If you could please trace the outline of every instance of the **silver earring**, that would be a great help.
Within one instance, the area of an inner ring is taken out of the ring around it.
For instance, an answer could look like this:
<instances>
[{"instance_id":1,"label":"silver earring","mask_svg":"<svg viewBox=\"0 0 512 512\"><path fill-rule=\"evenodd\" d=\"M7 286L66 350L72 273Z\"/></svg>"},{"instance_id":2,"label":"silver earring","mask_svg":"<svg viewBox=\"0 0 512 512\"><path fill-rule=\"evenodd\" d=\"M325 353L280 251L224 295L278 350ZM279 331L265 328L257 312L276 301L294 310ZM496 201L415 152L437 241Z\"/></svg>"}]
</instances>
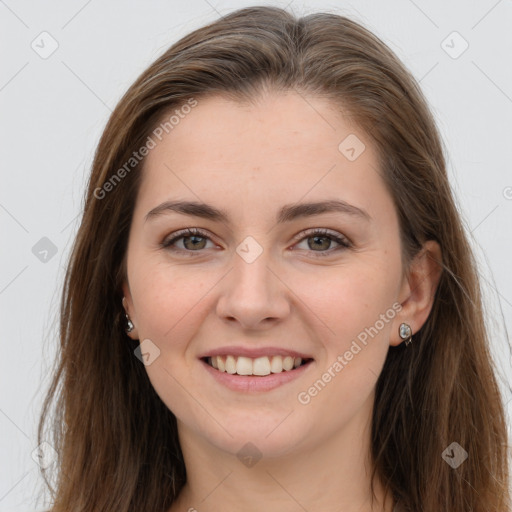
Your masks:
<instances>
[{"instance_id":1,"label":"silver earring","mask_svg":"<svg viewBox=\"0 0 512 512\"><path fill-rule=\"evenodd\" d=\"M127 333L131 332L134 328L134 325L130 319L128 315L125 310L125 316L127 324L125 325L127 325L126 329L125 329ZM124 309L126 310L126 300L124 296L122 299L122 304Z\"/></svg>"},{"instance_id":2,"label":"silver earring","mask_svg":"<svg viewBox=\"0 0 512 512\"><path fill-rule=\"evenodd\" d=\"M406 341L405 342L406 347L412 343L412 331L410 326L406 323L402 323L399 327L399 334L401 339Z\"/></svg>"},{"instance_id":3,"label":"silver earring","mask_svg":"<svg viewBox=\"0 0 512 512\"><path fill-rule=\"evenodd\" d=\"M130 319L128 315L128 314L125 313L125 315L127 322L126 332L130 332L134 329L134 325Z\"/></svg>"}]
</instances>

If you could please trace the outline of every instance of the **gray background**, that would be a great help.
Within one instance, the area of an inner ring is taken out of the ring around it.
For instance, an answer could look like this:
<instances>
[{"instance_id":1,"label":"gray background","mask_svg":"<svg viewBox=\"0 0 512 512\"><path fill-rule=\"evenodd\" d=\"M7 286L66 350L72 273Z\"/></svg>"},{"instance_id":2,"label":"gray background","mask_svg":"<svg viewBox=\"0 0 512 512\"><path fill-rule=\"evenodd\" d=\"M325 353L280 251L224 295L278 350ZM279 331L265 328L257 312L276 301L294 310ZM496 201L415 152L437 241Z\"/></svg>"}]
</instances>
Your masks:
<instances>
[{"instance_id":1,"label":"gray background","mask_svg":"<svg viewBox=\"0 0 512 512\"><path fill-rule=\"evenodd\" d=\"M0 0L1 68L0 80L1 136L3 147L1 154L0 225L2 230L0 288L0 314L3 356L0 360L0 511L42 511L42 502L35 503L42 484L32 453L36 446L36 425L57 342L57 315L63 274L81 208L84 186L97 142L112 109L133 80L172 43L194 29L250 2L202 0L142 2L83 0L45 2ZM510 269L512 250L512 174L509 167L512 159L512 66L512 0L452 1L422 1L418 0L309 2L297 1L259 3L286 6L299 15L323 10L345 14L365 25L390 45L419 81L432 107L447 148L450 177L479 262L495 353L504 385L511 376L508 332L512 326L512 273ZM504 397L511 415L511 403L509 393Z\"/></svg>"}]
</instances>

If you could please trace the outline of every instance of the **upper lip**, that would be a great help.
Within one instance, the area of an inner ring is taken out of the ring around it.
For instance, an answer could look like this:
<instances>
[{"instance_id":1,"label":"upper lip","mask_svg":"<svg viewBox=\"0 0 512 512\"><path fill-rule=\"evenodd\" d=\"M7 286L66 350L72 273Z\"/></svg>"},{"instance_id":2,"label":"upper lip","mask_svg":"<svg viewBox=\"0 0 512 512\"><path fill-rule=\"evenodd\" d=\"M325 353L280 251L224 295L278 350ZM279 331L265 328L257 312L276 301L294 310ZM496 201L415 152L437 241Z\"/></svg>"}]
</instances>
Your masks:
<instances>
[{"instance_id":1,"label":"upper lip","mask_svg":"<svg viewBox=\"0 0 512 512\"><path fill-rule=\"evenodd\" d=\"M221 356L225 356L229 355L237 357L242 356L253 358L278 355L285 357L288 356L294 357L299 357L303 359L312 359L312 357L304 353L293 350L280 347L266 347L250 348L239 346L226 346L220 347L205 352L199 356L200 359L208 357Z\"/></svg>"}]
</instances>

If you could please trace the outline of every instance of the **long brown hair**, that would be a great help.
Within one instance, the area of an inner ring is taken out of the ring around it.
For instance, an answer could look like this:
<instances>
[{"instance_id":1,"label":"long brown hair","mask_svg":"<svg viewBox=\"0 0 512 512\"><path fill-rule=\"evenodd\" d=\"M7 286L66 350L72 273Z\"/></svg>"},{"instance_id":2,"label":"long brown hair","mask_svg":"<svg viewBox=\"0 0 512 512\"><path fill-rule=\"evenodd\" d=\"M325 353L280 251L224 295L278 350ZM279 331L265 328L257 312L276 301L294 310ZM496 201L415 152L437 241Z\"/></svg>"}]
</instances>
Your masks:
<instances>
[{"instance_id":1,"label":"long brown hair","mask_svg":"<svg viewBox=\"0 0 512 512\"><path fill-rule=\"evenodd\" d=\"M376 474L406 511L503 512L510 510L506 419L489 346L476 264L448 182L442 144L429 108L414 78L381 40L359 24L339 15L320 13L298 18L276 7L254 7L238 10L182 38L145 70L119 102L109 120L97 148L88 185L82 220L73 246L62 295L60 317L60 351L53 380L45 400L39 427L39 442L48 441L58 453L56 481L51 482L45 470L41 472L52 493L52 512L165 511L170 507L187 479L174 417L156 394L140 361L134 355L135 344L124 333L121 284L125 276L124 259L133 209L144 161L133 163L133 152L145 145L158 123L189 102L220 93L238 101L251 101L266 87L328 98L368 134L378 151L380 168L399 216L404 263L408 264L427 239L440 243L443 269L430 316L414 338L413 348L391 347L377 383L372 425L373 482ZM454 441L468 453L468 459L455 469L445 462L441 453ZM45 438L45 427L51 416L52 438Z\"/></svg>"}]
</instances>

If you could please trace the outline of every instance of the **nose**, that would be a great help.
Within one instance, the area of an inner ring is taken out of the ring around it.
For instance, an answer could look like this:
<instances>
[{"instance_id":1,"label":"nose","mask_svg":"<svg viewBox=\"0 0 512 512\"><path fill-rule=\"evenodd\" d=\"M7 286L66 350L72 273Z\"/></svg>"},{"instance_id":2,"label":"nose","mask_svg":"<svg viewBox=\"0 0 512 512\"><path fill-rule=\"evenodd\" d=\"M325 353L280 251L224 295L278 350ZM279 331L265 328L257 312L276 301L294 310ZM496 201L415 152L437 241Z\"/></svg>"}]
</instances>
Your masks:
<instances>
[{"instance_id":1,"label":"nose","mask_svg":"<svg viewBox=\"0 0 512 512\"><path fill-rule=\"evenodd\" d=\"M265 249L254 261L248 262L236 252L233 257L233 267L223 281L220 297L217 304L217 315L227 322L238 323L241 328L248 330L258 330L265 329L285 319L290 312L290 292L283 274L278 263L272 260L269 249Z\"/></svg>"}]
</instances>

